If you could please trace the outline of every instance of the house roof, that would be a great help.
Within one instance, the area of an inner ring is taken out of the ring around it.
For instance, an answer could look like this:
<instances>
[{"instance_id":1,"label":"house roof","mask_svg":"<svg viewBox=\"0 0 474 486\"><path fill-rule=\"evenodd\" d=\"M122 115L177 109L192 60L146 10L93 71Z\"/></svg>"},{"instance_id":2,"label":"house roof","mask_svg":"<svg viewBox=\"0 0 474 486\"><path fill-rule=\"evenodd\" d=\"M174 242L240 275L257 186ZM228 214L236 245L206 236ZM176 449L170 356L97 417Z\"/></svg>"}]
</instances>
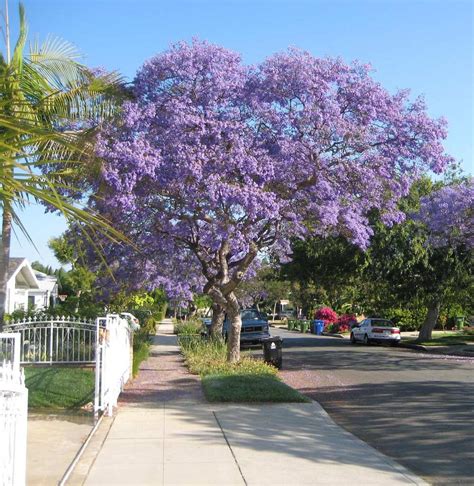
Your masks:
<instances>
[{"instance_id":1,"label":"house roof","mask_svg":"<svg viewBox=\"0 0 474 486\"><path fill-rule=\"evenodd\" d=\"M33 269L34 273L36 276L38 280L46 280L57 281L57 277L56 276L47 274L43 272L41 272L35 269Z\"/></svg>"},{"instance_id":2,"label":"house roof","mask_svg":"<svg viewBox=\"0 0 474 486\"><path fill-rule=\"evenodd\" d=\"M14 278L17 283L19 278L25 282L28 286L35 289L39 288L38 281L31 266L26 258L11 257L9 260L8 275L8 279L9 281Z\"/></svg>"},{"instance_id":3,"label":"house roof","mask_svg":"<svg viewBox=\"0 0 474 486\"><path fill-rule=\"evenodd\" d=\"M21 257L11 257L9 258L8 279L9 279L13 276L22 264L26 259Z\"/></svg>"}]
</instances>

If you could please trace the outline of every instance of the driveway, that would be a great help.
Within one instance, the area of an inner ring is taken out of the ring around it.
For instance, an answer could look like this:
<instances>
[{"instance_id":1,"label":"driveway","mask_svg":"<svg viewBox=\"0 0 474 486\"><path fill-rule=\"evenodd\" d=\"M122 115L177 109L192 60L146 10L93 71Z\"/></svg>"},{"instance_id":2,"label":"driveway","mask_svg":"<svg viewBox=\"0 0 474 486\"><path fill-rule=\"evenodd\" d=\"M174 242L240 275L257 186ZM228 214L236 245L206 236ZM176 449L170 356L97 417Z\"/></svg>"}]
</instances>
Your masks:
<instances>
[{"instance_id":1,"label":"driveway","mask_svg":"<svg viewBox=\"0 0 474 486\"><path fill-rule=\"evenodd\" d=\"M284 362L281 376L287 383L320 403L337 423L433 484L472 484L474 475L474 360L465 358L453 358L427 355L409 350L378 346L351 345L347 339L297 334L280 329L273 329L271 333L284 337Z\"/></svg>"}]
</instances>

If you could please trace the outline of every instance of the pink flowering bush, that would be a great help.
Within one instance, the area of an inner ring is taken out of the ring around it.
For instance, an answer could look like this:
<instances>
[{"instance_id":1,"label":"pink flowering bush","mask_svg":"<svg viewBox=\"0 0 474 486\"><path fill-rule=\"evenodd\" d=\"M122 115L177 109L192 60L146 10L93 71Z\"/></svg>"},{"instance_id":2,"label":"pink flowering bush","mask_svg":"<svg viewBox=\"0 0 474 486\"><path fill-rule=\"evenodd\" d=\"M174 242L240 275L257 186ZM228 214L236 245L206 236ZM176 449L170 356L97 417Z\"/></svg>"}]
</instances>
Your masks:
<instances>
[{"instance_id":1,"label":"pink flowering bush","mask_svg":"<svg viewBox=\"0 0 474 486\"><path fill-rule=\"evenodd\" d=\"M351 327L351 325L357 322L357 317L353 314L342 314L338 319L336 323L337 328L337 332L345 332L350 331Z\"/></svg>"},{"instance_id":2,"label":"pink flowering bush","mask_svg":"<svg viewBox=\"0 0 474 486\"><path fill-rule=\"evenodd\" d=\"M319 320L323 320L325 328L326 328L332 324L336 323L338 319L338 315L335 311L328 307L323 307L316 311L315 315L315 319Z\"/></svg>"}]
</instances>

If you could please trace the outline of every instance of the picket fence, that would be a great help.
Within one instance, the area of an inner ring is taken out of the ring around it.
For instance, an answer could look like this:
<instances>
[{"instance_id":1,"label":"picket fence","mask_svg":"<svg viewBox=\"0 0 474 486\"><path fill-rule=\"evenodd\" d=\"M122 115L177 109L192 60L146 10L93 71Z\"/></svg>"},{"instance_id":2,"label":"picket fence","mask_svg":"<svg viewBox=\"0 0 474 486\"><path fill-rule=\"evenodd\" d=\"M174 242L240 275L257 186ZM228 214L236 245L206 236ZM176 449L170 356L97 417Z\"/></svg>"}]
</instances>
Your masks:
<instances>
[{"instance_id":1,"label":"picket fence","mask_svg":"<svg viewBox=\"0 0 474 486\"><path fill-rule=\"evenodd\" d=\"M21 335L17 333L0 333L0 457L0 486L24 486L26 475L27 414L28 398L28 391L25 386L23 371L20 367L20 347Z\"/></svg>"}]
</instances>

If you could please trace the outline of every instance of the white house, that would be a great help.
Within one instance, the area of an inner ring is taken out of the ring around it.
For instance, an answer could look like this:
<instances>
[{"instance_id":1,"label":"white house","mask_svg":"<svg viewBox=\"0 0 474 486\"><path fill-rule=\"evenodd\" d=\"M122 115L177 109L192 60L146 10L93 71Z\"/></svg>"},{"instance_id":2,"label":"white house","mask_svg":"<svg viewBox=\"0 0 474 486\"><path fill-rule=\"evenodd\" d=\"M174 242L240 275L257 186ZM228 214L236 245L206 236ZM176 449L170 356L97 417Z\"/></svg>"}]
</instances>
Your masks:
<instances>
[{"instance_id":1,"label":"white house","mask_svg":"<svg viewBox=\"0 0 474 486\"><path fill-rule=\"evenodd\" d=\"M25 310L29 307L33 307L37 309L44 309L55 304L58 296L58 287L56 277L47 275L33 269L27 259L10 257L7 287L6 304L6 312L11 314L14 310L21 309Z\"/></svg>"}]
</instances>

